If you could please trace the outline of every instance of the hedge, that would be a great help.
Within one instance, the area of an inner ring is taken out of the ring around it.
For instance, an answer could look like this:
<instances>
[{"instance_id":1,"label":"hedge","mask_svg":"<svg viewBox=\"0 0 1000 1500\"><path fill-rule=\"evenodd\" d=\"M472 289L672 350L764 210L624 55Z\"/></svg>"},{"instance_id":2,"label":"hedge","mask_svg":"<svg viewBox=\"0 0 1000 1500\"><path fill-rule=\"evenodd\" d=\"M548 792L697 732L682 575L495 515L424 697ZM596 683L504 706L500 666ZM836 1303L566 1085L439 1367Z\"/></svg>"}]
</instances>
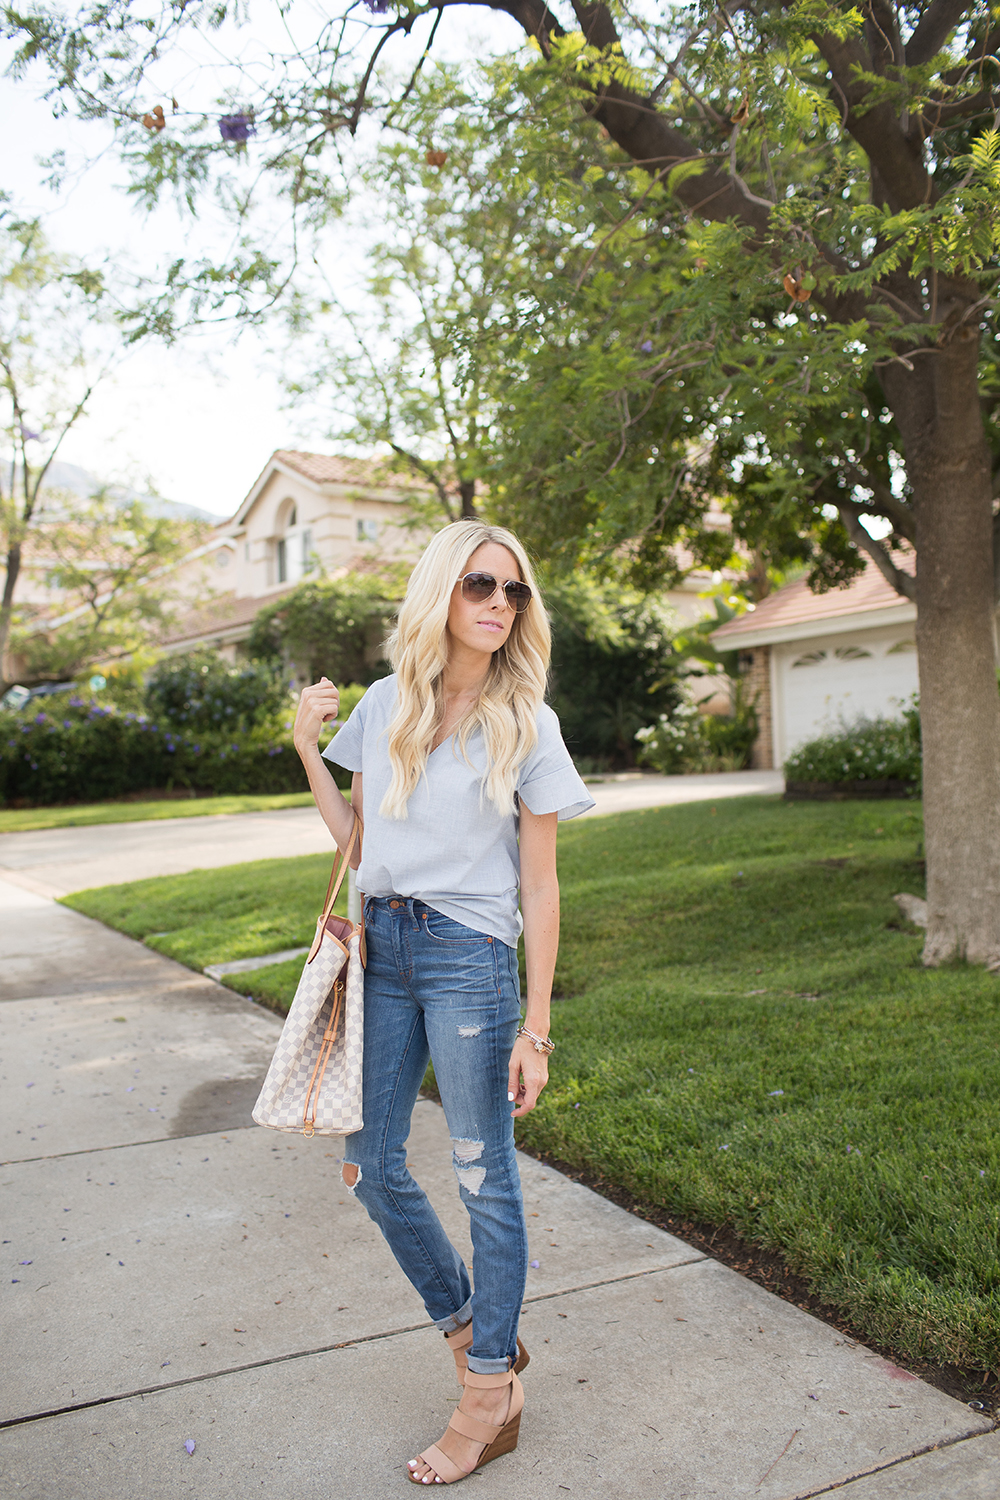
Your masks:
<instances>
[{"instance_id":1,"label":"hedge","mask_svg":"<svg viewBox=\"0 0 1000 1500\"><path fill-rule=\"evenodd\" d=\"M0 797L7 806L108 799L146 790L182 788L219 794L292 792L309 789L305 773L285 727L259 726L242 733L185 734L164 726L141 713L119 711L115 706L76 696L48 698L45 709L33 714L0 712Z\"/></svg>"}]
</instances>

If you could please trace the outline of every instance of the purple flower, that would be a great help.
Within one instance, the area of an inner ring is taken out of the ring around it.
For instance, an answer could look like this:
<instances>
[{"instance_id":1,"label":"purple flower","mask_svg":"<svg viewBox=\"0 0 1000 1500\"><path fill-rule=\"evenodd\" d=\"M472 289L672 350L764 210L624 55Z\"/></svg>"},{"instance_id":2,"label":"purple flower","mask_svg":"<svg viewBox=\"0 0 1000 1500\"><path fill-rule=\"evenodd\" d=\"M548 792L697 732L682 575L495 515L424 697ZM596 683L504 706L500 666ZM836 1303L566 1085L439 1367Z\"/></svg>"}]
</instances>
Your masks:
<instances>
[{"instance_id":1,"label":"purple flower","mask_svg":"<svg viewBox=\"0 0 1000 1500\"><path fill-rule=\"evenodd\" d=\"M42 434L29 429L22 424L21 427L21 436L24 441L41 441Z\"/></svg>"},{"instance_id":2,"label":"purple flower","mask_svg":"<svg viewBox=\"0 0 1000 1500\"><path fill-rule=\"evenodd\" d=\"M242 113L221 117L219 121L219 129L222 140L238 144L245 144L250 136L256 134L256 130L249 116Z\"/></svg>"},{"instance_id":3,"label":"purple flower","mask_svg":"<svg viewBox=\"0 0 1000 1500\"><path fill-rule=\"evenodd\" d=\"M44 712L39 712L34 718L34 722L37 724L43 724L47 722L47 717Z\"/></svg>"},{"instance_id":4,"label":"purple flower","mask_svg":"<svg viewBox=\"0 0 1000 1500\"><path fill-rule=\"evenodd\" d=\"M534 1260L529 1263L532 1269L537 1269L540 1265L540 1261Z\"/></svg>"},{"instance_id":5,"label":"purple flower","mask_svg":"<svg viewBox=\"0 0 1000 1500\"><path fill-rule=\"evenodd\" d=\"M783 1096L784 1092L781 1088L770 1092L769 1097L779 1097Z\"/></svg>"},{"instance_id":6,"label":"purple flower","mask_svg":"<svg viewBox=\"0 0 1000 1500\"><path fill-rule=\"evenodd\" d=\"M70 729L72 726L72 721L67 719L63 721L63 727L66 729Z\"/></svg>"},{"instance_id":7,"label":"purple flower","mask_svg":"<svg viewBox=\"0 0 1000 1500\"><path fill-rule=\"evenodd\" d=\"M184 1446L189 1455L193 1455L195 1451L196 1445L194 1439L189 1439L185 1441Z\"/></svg>"},{"instance_id":8,"label":"purple flower","mask_svg":"<svg viewBox=\"0 0 1000 1500\"><path fill-rule=\"evenodd\" d=\"M652 340L645 340L640 347L642 352L647 353L652 352L653 348Z\"/></svg>"},{"instance_id":9,"label":"purple flower","mask_svg":"<svg viewBox=\"0 0 1000 1500\"><path fill-rule=\"evenodd\" d=\"M363 0L366 7L373 15L383 14L387 13L389 8L388 0Z\"/></svg>"}]
</instances>

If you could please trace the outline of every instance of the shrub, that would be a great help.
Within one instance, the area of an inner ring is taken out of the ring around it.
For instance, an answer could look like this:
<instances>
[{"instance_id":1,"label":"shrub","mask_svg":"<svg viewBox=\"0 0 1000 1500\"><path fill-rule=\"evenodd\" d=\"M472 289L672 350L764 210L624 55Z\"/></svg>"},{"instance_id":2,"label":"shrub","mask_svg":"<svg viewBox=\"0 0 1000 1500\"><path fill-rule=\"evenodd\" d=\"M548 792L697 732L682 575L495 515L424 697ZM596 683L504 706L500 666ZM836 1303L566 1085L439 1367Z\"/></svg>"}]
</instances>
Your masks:
<instances>
[{"instance_id":1,"label":"shrub","mask_svg":"<svg viewBox=\"0 0 1000 1500\"><path fill-rule=\"evenodd\" d=\"M671 714L664 714L652 725L638 730L635 737L641 746L640 761L664 774L720 772L739 770L748 764L758 729L758 717L754 703L747 701L742 683L737 679L733 688L733 713L729 715L702 715L691 701L680 703Z\"/></svg>"},{"instance_id":2,"label":"shrub","mask_svg":"<svg viewBox=\"0 0 1000 1500\"><path fill-rule=\"evenodd\" d=\"M353 573L336 580L308 579L258 612L247 646L253 656L275 662L294 660L304 667L311 682L326 674L333 682L370 683L386 671L380 652L405 586L400 570L389 569L379 574Z\"/></svg>"},{"instance_id":3,"label":"shrub","mask_svg":"<svg viewBox=\"0 0 1000 1500\"><path fill-rule=\"evenodd\" d=\"M552 580L544 591L552 622L551 702L560 719L563 736L578 765L587 771L635 764L635 732L655 714L670 714L681 699L677 675L678 664L671 633L674 618L657 601L597 583L579 572L566 581Z\"/></svg>"},{"instance_id":4,"label":"shrub","mask_svg":"<svg viewBox=\"0 0 1000 1500\"><path fill-rule=\"evenodd\" d=\"M307 791L308 781L291 741L289 727L266 725L236 733L183 734L142 714L121 711L110 705L68 694L46 699L44 710L0 714L0 801L20 805L111 799L148 790L182 788L219 795ZM353 687L343 695L343 717L362 691ZM338 784L349 784L350 774L334 770Z\"/></svg>"},{"instance_id":5,"label":"shrub","mask_svg":"<svg viewBox=\"0 0 1000 1500\"><path fill-rule=\"evenodd\" d=\"M785 760L784 771L787 782L813 782L830 784L883 779L912 783L915 793L919 791L922 771L919 714L915 701L899 718L858 718L853 724L843 724L838 731L818 738L799 747Z\"/></svg>"},{"instance_id":6,"label":"shrub","mask_svg":"<svg viewBox=\"0 0 1000 1500\"><path fill-rule=\"evenodd\" d=\"M274 663L254 660L235 668L211 652L200 652L166 658L155 667L146 684L146 708L153 719L176 730L198 732L247 730L266 724L291 707L292 702L287 681Z\"/></svg>"}]
</instances>

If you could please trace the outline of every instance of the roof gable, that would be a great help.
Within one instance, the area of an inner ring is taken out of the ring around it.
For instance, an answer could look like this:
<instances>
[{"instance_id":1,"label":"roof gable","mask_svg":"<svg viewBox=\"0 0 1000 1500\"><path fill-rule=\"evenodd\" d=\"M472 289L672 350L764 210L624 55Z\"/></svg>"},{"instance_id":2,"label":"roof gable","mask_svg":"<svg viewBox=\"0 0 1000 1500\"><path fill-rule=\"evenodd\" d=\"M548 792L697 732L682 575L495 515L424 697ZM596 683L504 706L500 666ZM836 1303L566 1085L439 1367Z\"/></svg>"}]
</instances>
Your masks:
<instances>
[{"instance_id":1,"label":"roof gable","mask_svg":"<svg viewBox=\"0 0 1000 1500\"><path fill-rule=\"evenodd\" d=\"M886 580L873 560L866 559L864 571L846 586L819 595L811 591L805 578L797 579L781 587L746 614L730 621L712 633L712 640L720 649L730 649L788 639L835 633L869 623L878 623L881 612L892 611L891 621L887 616L885 623L917 618L915 605L898 594ZM893 557L898 567L912 575L915 570L915 554L908 548Z\"/></svg>"},{"instance_id":2,"label":"roof gable","mask_svg":"<svg viewBox=\"0 0 1000 1500\"><path fill-rule=\"evenodd\" d=\"M275 450L248 493L229 525L233 527L243 524L274 473L293 474L318 490L328 485L362 490L391 492L396 498L423 488L406 476L393 471L384 460L370 460L289 450Z\"/></svg>"}]
</instances>

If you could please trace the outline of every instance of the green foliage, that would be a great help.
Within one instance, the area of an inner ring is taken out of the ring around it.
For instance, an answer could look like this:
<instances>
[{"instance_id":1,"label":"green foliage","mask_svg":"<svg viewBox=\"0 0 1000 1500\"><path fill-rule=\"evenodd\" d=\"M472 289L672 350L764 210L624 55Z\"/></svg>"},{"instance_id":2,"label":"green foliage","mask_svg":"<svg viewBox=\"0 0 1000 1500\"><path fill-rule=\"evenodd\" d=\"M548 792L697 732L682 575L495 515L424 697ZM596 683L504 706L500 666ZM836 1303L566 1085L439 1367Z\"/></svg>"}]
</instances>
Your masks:
<instances>
[{"instance_id":1,"label":"green foliage","mask_svg":"<svg viewBox=\"0 0 1000 1500\"><path fill-rule=\"evenodd\" d=\"M242 666L233 667L213 653L206 651L165 658L151 672L146 689L146 698L150 715L172 729L195 733L217 730L229 732L244 731L269 722L284 711L287 717L294 710L289 686L282 673L273 663L252 660Z\"/></svg>"},{"instance_id":2,"label":"green foliage","mask_svg":"<svg viewBox=\"0 0 1000 1500\"><path fill-rule=\"evenodd\" d=\"M405 575L400 569L375 573L354 573L338 579L307 579L258 613L247 645L252 656L273 661L293 661L304 667L311 682L324 674L337 683L369 683L385 673L381 649L405 586Z\"/></svg>"},{"instance_id":3,"label":"green foliage","mask_svg":"<svg viewBox=\"0 0 1000 1500\"><path fill-rule=\"evenodd\" d=\"M567 746L578 762L599 766L631 766L635 761L635 733L653 714L669 712L680 699L677 676L681 662L675 653L671 632L676 623L671 613L653 598L603 585L581 572L566 579L552 578L544 589L552 623L553 642L550 701L558 715Z\"/></svg>"},{"instance_id":4,"label":"green foliage","mask_svg":"<svg viewBox=\"0 0 1000 1500\"><path fill-rule=\"evenodd\" d=\"M748 699L741 679L735 679L731 685L732 711L729 715L703 714L692 701L681 701L670 714L662 714L655 723L639 728L635 737L640 746L639 761L665 774L738 771L748 765L759 725L755 702Z\"/></svg>"},{"instance_id":5,"label":"green foliage","mask_svg":"<svg viewBox=\"0 0 1000 1500\"><path fill-rule=\"evenodd\" d=\"M308 784L288 732L264 726L241 732L180 733L135 712L120 712L113 706L66 693L47 698L45 708L36 712L0 712L0 800L6 805L40 804L109 798L150 789L183 787L220 793L287 792L306 790Z\"/></svg>"},{"instance_id":6,"label":"green foliage","mask_svg":"<svg viewBox=\"0 0 1000 1500\"><path fill-rule=\"evenodd\" d=\"M204 539L206 523L155 516L139 499L121 502L105 489L88 499L45 490L43 507L36 515L25 569L57 594L58 606L46 615L33 606L15 612L9 647L21 659L20 680L27 685L76 677L94 663L104 663L141 651L175 617L178 607L172 566ZM189 608L195 601L188 597L183 604Z\"/></svg>"},{"instance_id":7,"label":"green foliage","mask_svg":"<svg viewBox=\"0 0 1000 1500\"><path fill-rule=\"evenodd\" d=\"M965 967L920 968L920 937L900 930L891 895L901 889L922 892L920 806L910 803L791 803L745 796L562 825L559 836L562 935L552 1027L558 1045L537 1110L517 1124L521 1144L623 1186L658 1218L670 1213L730 1227L754 1244L775 1252L874 1341L909 1357L992 1370L1000 1361L1000 1298L995 1271L1000 1154L994 1120L1000 1065L995 1036L1000 1004L994 977ZM328 869L325 857L315 856L151 880L72 896L66 903L196 966L309 942ZM299 974L295 963L232 978L233 987L286 1009Z\"/></svg>"},{"instance_id":8,"label":"green foliage","mask_svg":"<svg viewBox=\"0 0 1000 1500\"><path fill-rule=\"evenodd\" d=\"M863 717L833 733L818 738L798 747L786 760L783 768L787 781L835 784L856 781L891 779L912 784L915 795L919 793L922 775L919 711L915 704L905 710L901 718Z\"/></svg>"}]
</instances>

